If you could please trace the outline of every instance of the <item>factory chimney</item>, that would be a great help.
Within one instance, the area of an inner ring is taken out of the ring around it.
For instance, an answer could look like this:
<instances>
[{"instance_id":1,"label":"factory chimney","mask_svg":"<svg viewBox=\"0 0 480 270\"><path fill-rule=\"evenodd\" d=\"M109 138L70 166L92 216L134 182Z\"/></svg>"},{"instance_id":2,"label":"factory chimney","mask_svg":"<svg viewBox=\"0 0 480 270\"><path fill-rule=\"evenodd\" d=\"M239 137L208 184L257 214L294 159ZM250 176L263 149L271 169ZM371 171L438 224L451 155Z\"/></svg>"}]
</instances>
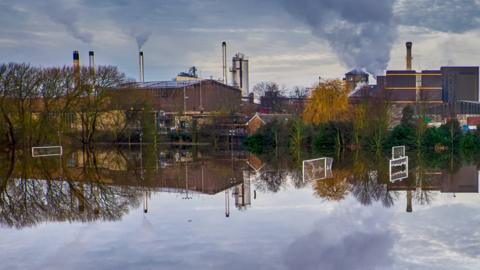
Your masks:
<instances>
[{"instance_id":1,"label":"factory chimney","mask_svg":"<svg viewBox=\"0 0 480 270\"><path fill-rule=\"evenodd\" d=\"M95 62L94 55L94 51L89 51L89 66L91 69L95 69Z\"/></svg>"},{"instance_id":2,"label":"factory chimney","mask_svg":"<svg viewBox=\"0 0 480 270\"><path fill-rule=\"evenodd\" d=\"M223 80L224 84L228 84L227 77L228 77L227 70L227 54L226 41L222 42L222 55L223 73Z\"/></svg>"},{"instance_id":3,"label":"factory chimney","mask_svg":"<svg viewBox=\"0 0 480 270\"><path fill-rule=\"evenodd\" d=\"M80 83L80 65L79 52L77 51L73 51L73 66L74 78L76 86L78 86Z\"/></svg>"},{"instance_id":4,"label":"factory chimney","mask_svg":"<svg viewBox=\"0 0 480 270\"><path fill-rule=\"evenodd\" d=\"M412 42L406 42L406 47L407 51L406 58L406 70L412 70Z\"/></svg>"},{"instance_id":5,"label":"factory chimney","mask_svg":"<svg viewBox=\"0 0 480 270\"><path fill-rule=\"evenodd\" d=\"M144 82L144 56L143 51L140 51L139 54L139 80L140 82Z\"/></svg>"},{"instance_id":6,"label":"factory chimney","mask_svg":"<svg viewBox=\"0 0 480 270\"><path fill-rule=\"evenodd\" d=\"M73 51L73 63L74 71L78 71L80 68L79 52L77 51Z\"/></svg>"}]
</instances>

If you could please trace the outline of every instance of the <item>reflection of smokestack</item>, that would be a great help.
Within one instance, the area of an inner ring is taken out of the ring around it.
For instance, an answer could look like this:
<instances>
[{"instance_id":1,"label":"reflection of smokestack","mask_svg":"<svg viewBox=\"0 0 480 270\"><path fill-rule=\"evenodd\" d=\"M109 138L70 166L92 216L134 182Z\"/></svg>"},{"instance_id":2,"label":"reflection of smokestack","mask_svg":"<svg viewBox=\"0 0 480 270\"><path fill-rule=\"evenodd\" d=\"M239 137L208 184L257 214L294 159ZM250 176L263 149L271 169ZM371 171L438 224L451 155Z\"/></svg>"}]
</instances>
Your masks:
<instances>
[{"instance_id":1,"label":"reflection of smokestack","mask_svg":"<svg viewBox=\"0 0 480 270\"><path fill-rule=\"evenodd\" d=\"M144 58L143 51L140 51L139 54L139 80L140 82L144 82Z\"/></svg>"},{"instance_id":2,"label":"reflection of smokestack","mask_svg":"<svg viewBox=\"0 0 480 270\"><path fill-rule=\"evenodd\" d=\"M227 78L227 54L226 41L222 42L222 55L223 73L223 81L226 85L228 83Z\"/></svg>"},{"instance_id":3,"label":"reflection of smokestack","mask_svg":"<svg viewBox=\"0 0 480 270\"><path fill-rule=\"evenodd\" d=\"M406 70L412 70L412 42L406 42L406 47L407 51L406 52Z\"/></svg>"},{"instance_id":4,"label":"reflection of smokestack","mask_svg":"<svg viewBox=\"0 0 480 270\"><path fill-rule=\"evenodd\" d=\"M80 65L79 52L77 51L73 51L73 60L74 78L77 86L79 85L80 77Z\"/></svg>"},{"instance_id":5,"label":"reflection of smokestack","mask_svg":"<svg viewBox=\"0 0 480 270\"><path fill-rule=\"evenodd\" d=\"M94 51L89 51L89 66L92 70L93 68L94 70L95 66Z\"/></svg>"},{"instance_id":6,"label":"reflection of smokestack","mask_svg":"<svg viewBox=\"0 0 480 270\"><path fill-rule=\"evenodd\" d=\"M143 209L144 207L144 213L147 213L148 211L148 191L145 191L144 198L144 203L143 207L144 205Z\"/></svg>"},{"instance_id":7,"label":"reflection of smokestack","mask_svg":"<svg viewBox=\"0 0 480 270\"><path fill-rule=\"evenodd\" d=\"M407 205L406 212L412 212L412 192L411 190L407 190Z\"/></svg>"},{"instance_id":8,"label":"reflection of smokestack","mask_svg":"<svg viewBox=\"0 0 480 270\"><path fill-rule=\"evenodd\" d=\"M228 218L230 214L229 201L229 195L230 197L229 189L225 190L225 217L227 217Z\"/></svg>"}]
</instances>

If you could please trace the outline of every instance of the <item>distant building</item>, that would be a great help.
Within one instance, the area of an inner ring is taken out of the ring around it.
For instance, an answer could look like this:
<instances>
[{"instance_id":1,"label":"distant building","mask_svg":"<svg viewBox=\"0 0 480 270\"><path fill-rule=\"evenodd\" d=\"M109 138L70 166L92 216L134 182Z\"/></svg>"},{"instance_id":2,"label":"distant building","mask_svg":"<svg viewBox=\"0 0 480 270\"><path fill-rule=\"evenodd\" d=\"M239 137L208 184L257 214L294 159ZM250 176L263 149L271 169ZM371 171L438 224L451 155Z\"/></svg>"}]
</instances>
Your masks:
<instances>
[{"instance_id":1,"label":"distant building","mask_svg":"<svg viewBox=\"0 0 480 270\"><path fill-rule=\"evenodd\" d=\"M385 92L384 96L389 99L390 102L397 103L442 103L442 73L438 70L426 70L419 72L412 70L387 70L383 85L379 85Z\"/></svg>"},{"instance_id":2,"label":"distant building","mask_svg":"<svg viewBox=\"0 0 480 270\"><path fill-rule=\"evenodd\" d=\"M267 91L264 95L260 97L260 108L262 112L269 113L282 113L300 115L303 113L304 108L307 101L307 97L288 97L284 96L278 91Z\"/></svg>"},{"instance_id":3,"label":"distant building","mask_svg":"<svg viewBox=\"0 0 480 270\"><path fill-rule=\"evenodd\" d=\"M358 85L368 85L369 79L369 74L361 70L355 69L346 73L345 76L344 80L346 83L347 88L349 93L350 93L356 89Z\"/></svg>"},{"instance_id":4,"label":"distant building","mask_svg":"<svg viewBox=\"0 0 480 270\"><path fill-rule=\"evenodd\" d=\"M441 69L443 77L443 93L442 97L444 102L465 101L472 101L479 102L479 67L442 67Z\"/></svg>"},{"instance_id":5,"label":"distant building","mask_svg":"<svg viewBox=\"0 0 480 270\"><path fill-rule=\"evenodd\" d=\"M290 114L267 114L257 113L253 116L247 121L246 126L247 133L250 135L255 133L259 128L265 125L274 121L274 120L281 121L288 121L292 119L292 115Z\"/></svg>"},{"instance_id":6,"label":"distant building","mask_svg":"<svg viewBox=\"0 0 480 270\"><path fill-rule=\"evenodd\" d=\"M194 65L192 68L191 66L187 72L182 72L177 75L175 79L175 81L198 81L203 80L202 78L198 77L197 73L197 69Z\"/></svg>"}]
</instances>

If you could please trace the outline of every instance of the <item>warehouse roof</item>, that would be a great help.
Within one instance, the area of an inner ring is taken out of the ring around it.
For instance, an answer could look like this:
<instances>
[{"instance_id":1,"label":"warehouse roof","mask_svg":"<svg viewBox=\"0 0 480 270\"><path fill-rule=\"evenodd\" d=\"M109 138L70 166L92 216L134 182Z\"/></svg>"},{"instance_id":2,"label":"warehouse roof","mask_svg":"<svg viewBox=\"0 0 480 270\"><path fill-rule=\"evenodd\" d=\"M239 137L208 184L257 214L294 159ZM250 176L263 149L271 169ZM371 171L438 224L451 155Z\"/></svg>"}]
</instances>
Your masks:
<instances>
[{"instance_id":1,"label":"warehouse roof","mask_svg":"<svg viewBox=\"0 0 480 270\"><path fill-rule=\"evenodd\" d=\"M198 84L202 81L199 80L184 80L180 81L160 81L138 82L131 82L123 84L120 86L127 88L127 87L136 88L179 88L193 85Z\"/></svg>"}]
</instances>

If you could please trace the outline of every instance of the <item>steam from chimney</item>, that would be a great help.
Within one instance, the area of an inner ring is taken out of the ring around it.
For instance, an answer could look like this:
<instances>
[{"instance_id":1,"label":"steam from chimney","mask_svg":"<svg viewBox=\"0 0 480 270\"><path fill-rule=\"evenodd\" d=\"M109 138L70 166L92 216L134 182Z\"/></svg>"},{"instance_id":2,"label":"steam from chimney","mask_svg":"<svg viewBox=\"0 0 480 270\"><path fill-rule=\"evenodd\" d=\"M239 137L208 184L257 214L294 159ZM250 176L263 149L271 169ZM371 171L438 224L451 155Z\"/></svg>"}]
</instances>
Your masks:
<instances>
[{"instance_id":1,"label":"steam from chimney","mask_svg":"<svg viewBox=\"0 0 480 270\"><path fill-rule=\"evenodd\" d=\"M72 33L72 36L85 43L89 44L93 41L93 36L91 33L81 30L78 24L78 11L74 8L69 8L65 7L63 2L60 1L48 6L43 9L50 19L55 22L64 26L68 32Z\"/></svg>"},{"instance_id":2,"label":"steam from chimney","mask_svg":"<svg viewBox=\"0 0 480 270\"><path fill-rule=\"evenodd\" d=\"M151 32L149 31L146 31L142 32L137 32L134 34L137 44L139 52L140 51L141 51L144 45L148 40L151 34Z\"/></svg>"},{"instance_id":3,"label":"steam from chimney","mask_svg":"<svg viewBox=\"0 0 480 270\"><path fill-rule=\"evenodd\" d=\"M366 0L362 1L354 0L324 0L320 1L302 0L292 1L286 0L282 0L283 5L290 14L307 25L311 30L314 35L326 41L337 56L348 68L363 68L373 75L381 74L385 70L390 59L390 52L397 29L393 21L393 12L394 0Z\"/></svg>"}]
</instances>

